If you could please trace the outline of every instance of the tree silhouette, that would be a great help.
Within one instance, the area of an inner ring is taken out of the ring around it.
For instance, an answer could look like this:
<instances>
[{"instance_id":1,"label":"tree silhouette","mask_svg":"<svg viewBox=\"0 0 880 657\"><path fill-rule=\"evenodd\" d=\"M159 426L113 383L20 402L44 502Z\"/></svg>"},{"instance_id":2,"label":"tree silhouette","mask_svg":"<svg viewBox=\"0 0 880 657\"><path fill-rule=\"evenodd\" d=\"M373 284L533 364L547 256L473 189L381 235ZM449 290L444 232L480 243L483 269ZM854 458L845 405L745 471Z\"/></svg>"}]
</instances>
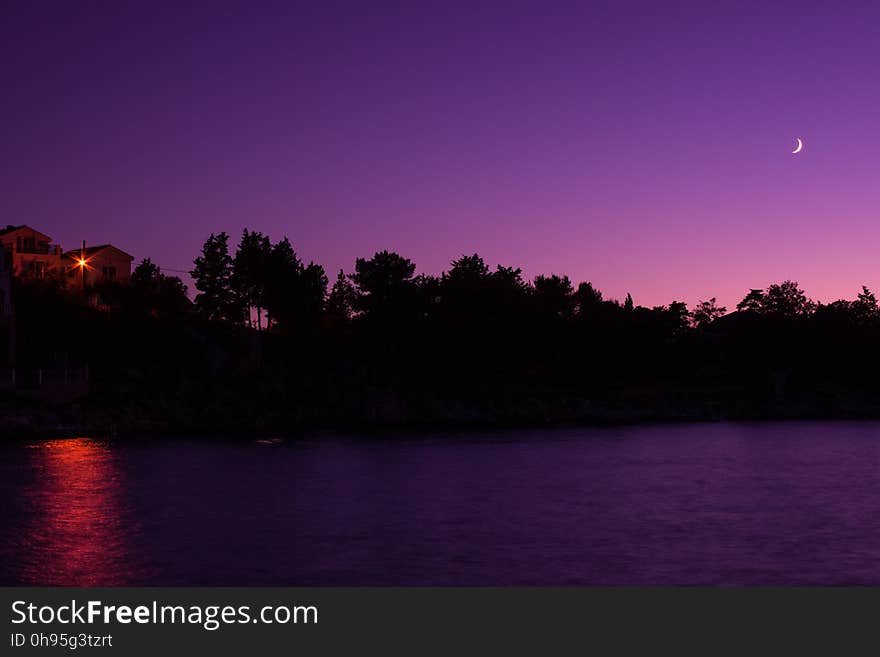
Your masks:
<instances>
[{"instance_id":1,"label":"tree silhouette","mask_svg":"<svg viewBox=\"0 0 880 657\"><path fill-rule=\"evenodd\" d=\"M302 264L288 238L285 237L271 247L267 257L265 291L264 296L268 319L267 324L270 328L273 323L289 323L293 315L290 298L295 293L298 286L298 279L302 270Z\"/></svg>"},{"instance_id":2,"label":"tree silhouette","mask_svg":"<svg viewBox=\"0 0 880 657\"><path fill-rule=\"evenodd\" d=\"M713 297L708 300L699 302L691 313L691 317L693 325L698 328L704 328L711 324L717 319L726 313L726 308L722 306L718 306L716 297Z\"/></svg>"},{"instance_id":3,"label":"tree silhouette","mask_svg":"<svg viewBox=\"0 0 880 657\"><path fill-rule=\"evenodd\" d=\"M367 318L378 320L387 320L395 317L400 318L406 311L407 306L412 302L414 287L413 278L416 267L410 260L392 252L386 251L377 252L371 259L357 258L355 266L355 272L352 277L352 281L357 287L360 293L357 299L356 309L364 312Z\"/></svg>"},{"instance_id":4,"label":"tree silhouette","mask_svg":"<svg viewBox=\"0 0 880 657\"><path fill-rule=\"evenodd\" d=\"M311 262L301 270L296 291L298 297L297 306L301 313L302 318L306 321L313 322L318 318L323 310L327 294L328 279L324 269L321 265Z\"/></svg>"},{"instance_id":5,"label":"tree silhouette","mask_svg":"<svg viewBox=\"0 0 880 657\"><path fill-rule=\"evenodd\" d=\"M257 329L262 331L262 319L263 311L266 306L266 288L268 283L269 265L272 249L269 238L260 232L244 230L233 260L233 273L231 281L234 289L239 298L245 306L247 320L250 325L255 310L257 321Z\"/></svg>"},{"instance_id":6,"label":"tree silhouette","mask_svg":"<svg viewBox=\"0 0 880 657\"><path fill-rule=\"evenodd\" d=\"M601 304L603 300L602 292L593 287L592 282L581 282L574 295L575 304L578 315L585 316L591 312L595 312Z\"/></svg>"},{"instance_id":7,"label":"tree silhouette","mask_svg":"<svg viewBox=\"0 0 880 657\"><path fill-rule=\"evenodd\" d=\"M492 277L489 267L479 255L475 254L469 256L464 256L452 262L450 270L441 277L437 284L438 297L433 301L441 301L444 306L449 320L455 319L472 324L478 319L492 312ZM423 279L422 285L427 295L434 283Z\"/></svg>"},{"instance_id":8,"label":"tree silhouette","mask_svg":"<svg viewBox=\"0 0 880 657\"><path fill-rule=\"evenodd\" d=\"M770 285L763 299L762 312L783 317L795 317L807 315L814 310L815 304L807 298L803 290L799 288L796 282L788 280L781 283Z\"/></svg>"},{"instance_id":9,"label":"tree silhouette","mask_svg":"<svg viewBox=\"0 0 880 657\"><path fill-rule=\"evenodd\" d=\"M477 253L470 256L464 256L452 262L452 266L446 277L450 283L454 285L469 286L486 280L489 276L489 267Z\"/></svg>"},{"instance_id":10,"label":"tree silhouette","mask_svg":"<svg viewBox=\"0 0 880 657\"><path fill-rule=\"evenodd\" d=\"M737 311L744 312L764 312L765 297L763 289L751 289L747 295L737 304Z\"/></svg>"},{"instance_id":11,"label":"tree silhouette","mask_svg":"<svg viewBox=\"0 0 880 657\"><path fill-rule=\"evenodd\" d=\"M534 296L540 312L546 316L558 317L566 319L573 315L574 308L573 287L568 277L553 274L549 276L539 275L534 279Z\"/></svg>"},{"instance_id":12,"label":"tree silhouette","mask_svg":"<svg viewBox=\"0 0 880 657\"><path fill-rule=\"evenodd\" d=\"M327 300L327 312L333 317L347 321L351 319L354 315L354 307L357 301L357 291L342 269L340 269Z\"/></svg>"},{"instance_id":13,"label":"tree silhouette","mask_svg":"<svg viewBox=\"0 0 880 657\"><path fill-rule=\"evenodd\" d=\"M238 322L243 318L243 309L232 288L233 263L229 253L227 233L222 232L216 235L212 233L202 247L202 254L195 259L193 269L190 273L199 292L195 298L195 307L210 320L223 320Z\"/></svg>"},{"instance_id":14,"label":"tree silhouette","mask_svg":"<svg viewBox=\"0 0 880 657\"><path fill-rule=\"evenodd\" d=\"M816 304L807 298L804 291L800 289L795 281L788 280L781 283L770 285L766 291L759 289L751 289L747 295L737 304L737 310L741 312L748 312L790 318L808 315L815 310Z\"/></svg>"},{"instance_id":15,"label":"tree silhouette","mask_svg":"<svg viewBox=\"0 0 880 657\"><path fill-rule=\"evenodd\" d=\"M150 258L144 258L132 271L130 277L130 281L133 286L144 287L150 287L158 285L161 274L160 268L152 262Z\"/></svg>"},{"instance_id":16,"label":"tree silhouette","mask_svg":"<svg viewBox=\"0 0 880 657\"><path fill-rule=\"evenodd\" d=\"M852 305L853 311L857 319L862 322L872 322L880 318L880 311L876 297L866 286L862 286L862 291Z\"/></svg>"},{"instance_id":17,"label":"tree silhouette","mask_svg":"<svg viewBox=\"0 0 880 657\"><path fill-rule=\"evenodd\" d=\"M187 296L187 288L178 276L166 276L157 265L147 258L137 265L130 275L130 285L133 298L128 300L128 304L136 306L155 315L170 316L175 316L189 310L191 304Z\"/></svg>"},{"instance_id":18,"label":"tree silhouette","mask_svg":"<svg viewBox=\"0 0 880 657\"><path fill-rule=\"evenodd\" d=\"M628 293L625 302L609 301L588 281L575 289L565 275L541 275L526 283L519 268L497 265L494 270L476 253L455 258L442 276L416 275L414 262L388 250L357 260L350 276L340 269L328 297L324 268L314 263L304 264L287 237L274 244L260 232L246 230L232 259L226 233L211 234L193 264L197 310L206 321L195 316L182 284L147 258L135 267L129 283L100 283L88 297L70 292L62 279L12 281L16 310L16 361L36 368L56 357L46 347L94 366L96 386L107 382L100 399L138 399L134 417L163 417L173 410L176 423L200 416L222 426L288 426L340 422L534 422L725 417L878 416L880 312L875 294L863 286L856 299L815 305L793 280L750 290L730 316L714 297L696 303L691 312L682 300L649 308L636 305ZM255 326L247 326L248 306L256 315Z\"/></svg>"},{"instance_id":19,"label":"tree silhouette","mask_svg":"<svg viewBox=\"0 0 880 657\"><path fill-rule=\"evenodd\" d=\"M265 290L265 304L270 323L278 331L294 331L305 328L311 329L317 322L323 309L328 281L323 267L314 263L304 266L294 250L288 238L284 238L272 246L267 259Z\"/></svg>"},{"instance_id":20,"label":"tree silhouette","mask_svg":"<svg viewBox=\"0 0 880 657\"><path fill-rule=\"evenodd\" d=\"M685 302L676 301L672 301L669 305L667 312L669 317L673 333L678 333L684 330L690 326L692 317Z\"/></svg>"}]
</instances>

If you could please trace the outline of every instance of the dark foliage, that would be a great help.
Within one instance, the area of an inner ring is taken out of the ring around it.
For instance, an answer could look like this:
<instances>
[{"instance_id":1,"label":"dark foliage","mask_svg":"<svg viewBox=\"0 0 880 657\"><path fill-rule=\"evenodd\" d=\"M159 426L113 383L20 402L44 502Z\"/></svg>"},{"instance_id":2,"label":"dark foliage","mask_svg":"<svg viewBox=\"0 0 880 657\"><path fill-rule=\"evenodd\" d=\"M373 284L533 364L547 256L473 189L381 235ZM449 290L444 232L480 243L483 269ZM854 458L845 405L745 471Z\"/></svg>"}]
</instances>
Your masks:
<instances>
[{"instance_id":1,"label":"dark foliage","mask_svg":"<svg viewBox=\"0 0 880 657\"><path fill-rule=\"evenodd\" d=\"M96 385L83 407L90 418L112 417L113 426L240 430L318 424L393 422L484 422L611 421L670 418L878 416L880 312L875 296L865 287L855 299L817 305L792 280L749 291L731 314L712 298L689 309L681 301L651 308L636 305L630 294L623 303L607 299L588 281L575 286L566 276L546 275L525 282L520 269L498 265L494 270L477 254L460 256L441 276L417 275L414 262L388 250L357 260L352 274L339 271L330 292L323 267L303 264L286 237L274 244L260 233L245 231L233 258L224 233L209 238L193 269L198 293L192 305L179 278L167 277L147 259L134 270L130 285L105 285L84 295L65 288L62 280L18 281L15 291L19 336L16 360L21 365L57 360L91 365Z\"/></svg>"},{"instance_id":2,"label":"dark foliage","mask_svg":"<svg viewBox=\"0 0 880 657\"><path fill-rule=\"evenodd\" d=\"M228 236L224 231L217 235L211 234L203 247L201 255L195 259L193 269L190 274L195 282L195 286L198 291L195 298L195 306L210 320L238 321L243 317L247 300L236 294L233 284L233 261L229 254Z\"/></svg>"}]
</instances>

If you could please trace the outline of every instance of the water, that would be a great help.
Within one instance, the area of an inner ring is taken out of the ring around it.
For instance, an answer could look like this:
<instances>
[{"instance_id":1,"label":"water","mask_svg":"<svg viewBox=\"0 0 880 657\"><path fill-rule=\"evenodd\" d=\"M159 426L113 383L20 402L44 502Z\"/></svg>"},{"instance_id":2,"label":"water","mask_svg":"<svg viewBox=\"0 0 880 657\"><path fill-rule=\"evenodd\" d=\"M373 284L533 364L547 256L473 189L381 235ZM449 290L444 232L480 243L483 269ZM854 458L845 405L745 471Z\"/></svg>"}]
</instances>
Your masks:
<instances>
[{"instance_id":1,"label":"water","mask_svg":"<svg viewBox=\"0 0 880 657\"><path fill-rule=\"evenodd\" d=\"M109 443L88 439L6 444L0 448L0 584L143 585L411 585L880 584L880 424L876 423L694 424L690 425L464 434L380 440L331 435L281 443L166 440Z\"/></svg>"}]
</instances>

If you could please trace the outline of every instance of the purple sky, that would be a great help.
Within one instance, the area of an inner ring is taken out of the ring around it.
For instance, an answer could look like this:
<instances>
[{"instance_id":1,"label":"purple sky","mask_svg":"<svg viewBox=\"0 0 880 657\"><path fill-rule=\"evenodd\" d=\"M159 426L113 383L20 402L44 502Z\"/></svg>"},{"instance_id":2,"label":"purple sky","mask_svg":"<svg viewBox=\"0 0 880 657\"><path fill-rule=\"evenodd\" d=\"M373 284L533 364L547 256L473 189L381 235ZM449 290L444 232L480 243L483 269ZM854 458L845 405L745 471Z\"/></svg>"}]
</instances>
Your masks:
<instances>
[{"instance_id":1,"label":"purple sky","mask_svg":"<svg viewBox=\"0 0 880 657\"><path fill-rule=\"evenodd\" d=\"M643 306L715 296L731 306L750 288L794 277L817 299L853 298L862 284L880 287L880 170L875 152L880 140L880 44L876 3L718 3L683 3L438 3L327 3L264 2L156 7L147 2L4 2L0 12L3 164L0 184L6 223L27 223L48 233L66 247L108 241L170 269L188 269L208 232L225 230L237 237L244 226L290 237L302 259L323 263L332 281L338 267L351 272L355 259L387 247L414 259L420 272L438 273L460 254L478 252L490 262L522 266L527 275L567 272L575 281L590 280L612 298L631 293ZM797 135L805 140L804 152L791 156Z\"/></svg>"}]
</instances>

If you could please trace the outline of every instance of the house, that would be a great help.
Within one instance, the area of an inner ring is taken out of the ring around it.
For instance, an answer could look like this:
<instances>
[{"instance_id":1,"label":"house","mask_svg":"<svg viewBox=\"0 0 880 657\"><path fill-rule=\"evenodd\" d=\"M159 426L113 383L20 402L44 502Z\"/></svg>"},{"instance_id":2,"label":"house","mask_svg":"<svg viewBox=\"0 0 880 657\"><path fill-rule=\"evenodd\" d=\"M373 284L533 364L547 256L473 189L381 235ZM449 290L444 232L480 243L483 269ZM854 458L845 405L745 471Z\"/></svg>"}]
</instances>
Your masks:
<instances>
[{"instance_id":1,"label":"house","mask_svg":"<svg viewBox=\"0 0 880 657\"><path fill-rule=\"evenodd\" d=\"M8 255L4 249L0 249L0 322L12 316L13 312L12 303L12 273Z\"/></svg>"},{"instance_id":2,"label":"house","mask_svg":"<svg viewBox=\"0 0 880 657\"><path fill-rule=\"evenodd\" d=\"M14 308L12 302L12 279L11 264L5 249L0 248L0 363L12 363L14 359L15 343L15 321ZM0 375L0 388L10 381L9 377ZM7 374L1 367L0 373Z\"/></svg>"},{"instance_id":3,"label":"house","mask_svg":"<svg viewBox=\"0 0 880 657\"><path fill-rule=\"evenodd\" d=\"M62 267L67 273L69 282L78 286L84 283L87 287L99 282L110 281L127 282L130 278L133 256L110 244L104 244L87 248L69 251L63 254Z\"/></svg>"},{"instance_id":4,"label":"house","mask_svg":"<svg viewBox=\"0 0 880 657\"><path fill-rule=\"evenodd\" d=\"M60 246L51 244L51 237L25 225L14 226L9 224L5 229L0 230L0 241L8 261L7 265L13 276L42 278L46 276L48 272L61 270L62 264L62 251Z\"/></svg>"},{"instance_id":5,"label":"house","mask_svg":"<svg viewBox=\"0 0 880 657\"><path fill-rule=\"evenodd\" d=\"M44 278L52 272L65 275L69 283L78 286L84 283L88 286L103 281L129 281L133 256L110 244L106 244L80 249L63 252L59 245L53 245L49 236L25 225L10 225L0 231L0 243L3 247L7 269L13 277L23 277ZM0 290L0 311L4 299Z\"/></svg>"}]
</instances>

